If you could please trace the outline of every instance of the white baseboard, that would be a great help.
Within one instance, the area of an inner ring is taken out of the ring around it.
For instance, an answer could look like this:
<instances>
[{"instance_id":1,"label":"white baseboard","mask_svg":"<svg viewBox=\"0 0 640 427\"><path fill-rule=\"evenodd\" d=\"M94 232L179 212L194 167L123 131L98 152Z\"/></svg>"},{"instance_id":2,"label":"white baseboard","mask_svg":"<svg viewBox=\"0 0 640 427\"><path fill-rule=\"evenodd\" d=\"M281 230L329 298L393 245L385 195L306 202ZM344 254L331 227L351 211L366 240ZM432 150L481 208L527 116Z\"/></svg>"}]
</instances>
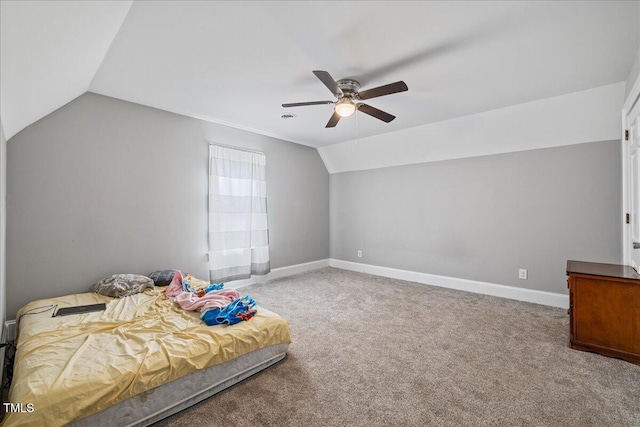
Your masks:
<instances>
[{"instance_id":1,"label":"white baseboard","mask_svg":"<svg viewBox=\"0 0 640 427\"><path fill-rule=\"evenodd\" d=\"M476 293L523 301L562 308L569 308L569 296L550 292L522 288L471 280L391 268L334 259L329 259L329 265L332 267L402 280Z\"/></svg>"},{"instance_id":2,"label":"white baseboard","mask_svg":"<svg viewBox=\"0 0 640 427\"><path fill-rule=\"evenodd\" d=\"M284 267L276 268L266 275L262 276L253 276L248 279L239 280L225 283L225 287L232 288L239 288L256 283L264 283L268 281L313 270L323 268L329 266L329 259L320 260L299 264Z\"/></svg>"}]
</instances>

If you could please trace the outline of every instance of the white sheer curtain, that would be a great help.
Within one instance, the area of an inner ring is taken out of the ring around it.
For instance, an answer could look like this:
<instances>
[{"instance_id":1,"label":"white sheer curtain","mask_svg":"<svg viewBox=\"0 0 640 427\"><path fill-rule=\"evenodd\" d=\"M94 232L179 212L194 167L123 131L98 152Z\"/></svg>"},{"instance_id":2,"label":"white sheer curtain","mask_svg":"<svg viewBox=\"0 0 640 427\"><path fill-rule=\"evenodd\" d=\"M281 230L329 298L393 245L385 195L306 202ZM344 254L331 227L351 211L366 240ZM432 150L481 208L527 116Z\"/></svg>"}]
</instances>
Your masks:
<instances>
[{"instance_id":1,"label":"white sheer curtain","mask_svg":"<svg viewBox=\"0 0 640 427\"><path fill-rule=\"evenodd\" d=\"M261 276L270 272L266 191L266 159L265 154L220 146L211 144L209 148L209 264L210 283L216 283L248 278L253 274Z\"/></svg>"}]
</instances>

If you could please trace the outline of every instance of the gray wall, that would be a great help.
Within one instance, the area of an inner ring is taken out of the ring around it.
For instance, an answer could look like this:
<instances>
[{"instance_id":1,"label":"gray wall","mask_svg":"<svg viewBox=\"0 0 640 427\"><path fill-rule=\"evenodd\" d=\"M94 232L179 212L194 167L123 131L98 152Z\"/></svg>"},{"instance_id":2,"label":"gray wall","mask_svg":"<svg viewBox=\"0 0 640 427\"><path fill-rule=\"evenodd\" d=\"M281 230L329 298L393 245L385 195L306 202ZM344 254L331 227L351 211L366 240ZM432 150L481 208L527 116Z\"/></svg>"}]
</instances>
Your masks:
<instances>
[{"instance_id":1,"label":"gray wall","mask_svg":"<svg viewBox=\"0 0 640 427\"><path fill-rule=\"evenodd\" d=\"M22 305L33 299L86 291L93 282L113 273L148 273L154 269L177 268L207 279L207 207L208 141L260 150L266 153L271 265L275 268L329 258L329 176L320 157L315 149L94 94L87 93L22 131L8 141L7 238L7 314L12 317Z\"/></svg>"},{"instance_id":2,"label":"gray wall","mask_svg":"<svg viewBox=\"0 0 640 427\"><path fill-rule=\"evenodd\" d=\"M566 294L565 265L567 259L615 263L621 263L621 152L618 140L471 158L330 175L331 257L342 260ZM518 280L518 268L528 268L529 280ZM357 258L357 249L363 250L363 258Z\"/></svg>"}]
</instances>

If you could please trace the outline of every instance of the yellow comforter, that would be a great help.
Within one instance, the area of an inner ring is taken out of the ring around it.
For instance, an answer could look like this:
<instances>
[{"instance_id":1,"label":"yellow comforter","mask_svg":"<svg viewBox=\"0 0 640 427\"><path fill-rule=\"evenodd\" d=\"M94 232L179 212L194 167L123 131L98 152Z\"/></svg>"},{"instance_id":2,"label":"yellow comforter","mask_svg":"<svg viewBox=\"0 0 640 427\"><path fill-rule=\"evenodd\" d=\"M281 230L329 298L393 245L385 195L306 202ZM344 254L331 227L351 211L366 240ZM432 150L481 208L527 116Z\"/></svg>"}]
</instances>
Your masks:
<instances>
[{"instance_id":1,"label":"yellow comforter","mask_svg":"<svg viewBox=\"0 0 640 427\"><path fill-rule=\"evenodd\" d=\"M290 342L289 324L278 315L260 307L256 316L251 319L232 326L206 326L197 313L184 311L164 296L163 288L154 288L132 296L116 299L93 293L79 294L35 301L22 308L18 314L19 334L13 380L9 396L12 403L21 403L24 412L6 414L3 426L59 426L97 412L125 399L156 387L197 370L224 362L266 346ZM60 307L101 303L107 303L106 311L59 317L51 317L53 310L42 311L52 304ZM34 411L28 412L30 402Z\"/></svg>"}]
</instances>

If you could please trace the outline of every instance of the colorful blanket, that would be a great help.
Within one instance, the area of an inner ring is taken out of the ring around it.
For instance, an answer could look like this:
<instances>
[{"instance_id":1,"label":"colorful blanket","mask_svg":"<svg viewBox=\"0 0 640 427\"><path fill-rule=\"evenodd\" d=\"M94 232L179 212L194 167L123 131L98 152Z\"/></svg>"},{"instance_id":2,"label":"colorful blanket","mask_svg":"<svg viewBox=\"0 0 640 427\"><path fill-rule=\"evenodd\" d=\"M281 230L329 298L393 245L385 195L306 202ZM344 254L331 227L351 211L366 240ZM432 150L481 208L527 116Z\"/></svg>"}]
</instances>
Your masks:
<instances>
[{"instance_id":1,"label":"colorful blanket","mask_svg":"<svg viewBox=\"0 0 640 427\"><path fill-rule=\"evenodd\" d=\"M195 290L205 289L210 285L202 280L194 279L190 276L183 277L181 272L177 271L171 283L167 288L165 292L166 296L178 304L183 310L202 312L208 309L219 308L223 308L240 297L239 292L233 289L210 290L199 295ZM185 291L185 286L184 282L188 280L190 283L186 287L190 291ZM200 283L202 287L198 288L192 284Z\"/></svg>"},{"instance_id":2,"label":"colorful blanket","mask_svg":"<svg viewBox=\"0 0 640 427\"><path fill-rule=\"evenodd\" d=\"M246 296L235 300L223 308L216 308L204 310L201 317L209 327L210 326L224 324L232 325L242 321L251 319L257 312L255 300L249 296Z\"/></svg>"}]
</instances>

